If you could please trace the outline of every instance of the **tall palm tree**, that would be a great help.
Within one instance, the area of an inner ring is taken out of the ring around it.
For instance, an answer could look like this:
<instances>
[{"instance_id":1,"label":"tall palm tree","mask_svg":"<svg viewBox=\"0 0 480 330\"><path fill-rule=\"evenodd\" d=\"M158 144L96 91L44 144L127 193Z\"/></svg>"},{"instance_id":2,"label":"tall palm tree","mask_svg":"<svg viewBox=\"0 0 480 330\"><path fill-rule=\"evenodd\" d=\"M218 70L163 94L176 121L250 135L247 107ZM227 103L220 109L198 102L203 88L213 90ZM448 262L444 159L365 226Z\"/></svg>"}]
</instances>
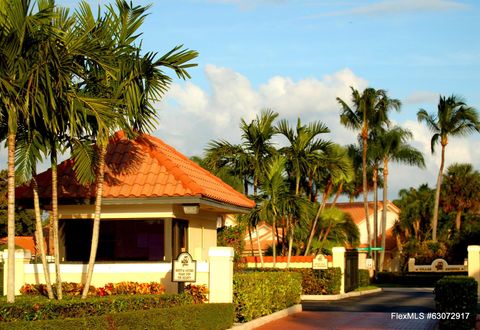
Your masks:
<instances>
[{"instance_id":1,"label":"tall palm tree","mask_svg":"<svg viewBox=\"0 0 480 330\"><path fill-rule=\"evenodd\" d=\"M432 241L437 242L437 232L440 194L442 182L445 159L445 151L448 141L448 136L465 136L474 132L480 132L480 127L479 116L477 112L473 107L467 106L464 100L460 96L452 95L448 97L440 96L437 108L437 113L428 113L425 109L420 109L417 113L418 122L424 122L433 134L431 141L431 150L433 155L436 143L440 143L441 147L441 159L439 171L437 179L434 208L432 219Z\"/></svg>"},{"instance_id":2,"label":"tall palm tree","mask_svg":"<svg viewBox=\"0 0 480 330\"><path fill-rule=\"evenodd\" d=\"M124 1L116 0L116 6L107 6L106 17L92 20L93 16L88 5L84 2L80 12L86 19L82 21L83 28L88 31L100 27L100 35L93 35L94 39L100 37L101 42L111 43L112 51L115 56L114 62L116 69L112 78L108 77L108 72L98 67L94 67L87 81L86 90L95 95L99 93L106 99L111 98L113 115L109 118L101 117L96 117L92 124L98 152L98 163L96 179L96 196L91 248L85 286L81 297L86 299L92 277L98 244L105 164L105 156L110 134L118 128L122 128L132 137L152 129L156 120L156 112L153 103L159 100L167 90L172 80L160 68L165 67L172 69L180 79L191 78L186 70L194 65L190 61L198 56L197 52L183 49L179 45L158 59L155 54L151 53L140 55L140 48L134 44L139 36L138 31L146 16L147 7L133 6Z\"/></svg>"},{"instance_id":3,"label":"tall palm tree","mask_svg":"<svg viewBox=\"0 0 480 330\"><path fill-rule=\"evenodd\" d=\"M383 271L383 265L385 252L386 236L387 207L388 199L388 180L389 170L388 166L390 161L407 164L414 166L425 167L425 163L423 155L421 152L407 143L413 136L411 132L398 126L396 126L391 129L380 133L378 139L380 146L380 150L383 160L383 203L381 227L381 236L382 234L381 245L382 249L380 253L379 266L379 271Z\"/></svg>"},{"instance_id":4,"label":"tall palm tree","mask_svg":"<svg viewBox=\"0 0 480 330\"><path fill-rule=\"evenodd\" d=\"M368 215L367 164L368 137L370 129L381 126L385 124L389 125L388 113L391 109L400 110L400 100L388 98L386 90L378 90L371 88L367 88L361 93L357 90L351 87L352 93L352 97L353 109L343 100L337 97L337 100L341 106L340 122L349 129L360 130L360 136L362 140L362 166L363 188L363 194L365 214L367 230L367 236L369 248L371 248L371 244L370 223Z\"/></svg>"},{"instance_id":5,"label":"tall palm tree","mask_svg":"<svg viewBox=\"0 0 480 330\"><path fill-rule=\"evenodd\" d=\"M318 186L323 186L322 199L316 213L315 217L312 222L308 239L305 251L305 256L309 255L309 250L317 229L317 224L321 214L324 210L325 206L335 184L351 180L354 174L352 162L346 150L338 144L330 144L324 151L324 153L320 159L318 165L317 177L316 181Z\"/></svg>"},{"instance_id":6,"label":"tall palm tree","mask_svg":"<svg viewBox=\"0 0 480 330\"><path fill-rule=\"evenodd\" d=\"M269 109L263 109L258 117L258 114L255 119L248 123L242 118L240 128L242 132L242 143L235 145L223 140L215 141L210 141L206 151L205 161L208 167L212 169L216 172L223 168L228 168L243 181L243 186L244 194L248 196L249 186L253 185L253 197L256 201L259 182L260 178L264 175L270 159L276 152L272 142L272 138L276 133L273 126L273 123L279 114ZM249 215L243 218L247 219L247 227L253 252L252 236L251 234L253 228L257 231L257 242L258 236L257 225L259 221L259 210L253 209ZM257 244L260 258L263 268L263 255L259 244Z\"/></svg>"},{"instance_id":7,"label":"tall palm tree","mask_svg":"<svg viewBox=\"0 0 480 330\"><path fill-rule=\"evenodd\" d=\"M49 26L51 17L50 2L40 1L38 11L33 8L35 2L28 0L21 1L11 0L0 1L0 105L2 109L2 116L6 116L8 135L7 139L8 153L8 256L7 302L13 303L15 299L14 292L14 251L15 247L14 240L15 221L14 216L15 199L14 195L15 183L15 149L17 128L24 118L28 117L28 112L30 105L35 104L45 108L46 104L43 95L39 92L37 75L42 69L42 63L46 60L39 51L43 40L49 40Z\"/></svg>"},{"instance_id":8,"label":"tall palm tree","mask_svg":"<svg viewBox=\"0 0 480 330\"><path fill-rule=\"evenodd\" d=\"M459 233L462 225L462 216L465 211L472 210L478 210L480 207L480 172L476 171L471 164L462 164L456 163L449 166L443 180L441 197L444 210L447 212L455 211L455 228L458 234Z\"/></svg>"}]
</instances>

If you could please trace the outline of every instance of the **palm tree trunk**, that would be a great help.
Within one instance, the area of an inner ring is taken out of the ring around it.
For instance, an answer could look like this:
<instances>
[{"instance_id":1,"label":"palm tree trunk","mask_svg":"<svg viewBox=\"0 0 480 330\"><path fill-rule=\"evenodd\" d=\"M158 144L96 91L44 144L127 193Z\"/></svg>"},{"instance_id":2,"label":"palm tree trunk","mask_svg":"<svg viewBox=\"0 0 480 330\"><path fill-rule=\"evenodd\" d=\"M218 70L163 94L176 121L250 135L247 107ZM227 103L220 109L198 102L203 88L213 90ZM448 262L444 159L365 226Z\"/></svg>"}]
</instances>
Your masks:
<instances>
[{"instance_id":1,"label":"palm tree trunk","mask_svg":"<svg viewBox=\"0 0 480 330\"><path fill-rule=\"evenodd\" d=\"M386 228L387 214L388 192L388 158L384 157L383 184L383 207L382 211L381 232L382 237L381 240L381 245L382 249L380 253L379 267L379 271L382 272L383 270L385 254L386 238Z\"/></svg>"},{"instance_id":2,"label":"palm tree trunk","mask_svg":"<svg viewBox=\"0 0 480 330\"><path fill-rule=\"evenodd\" d=\"M101 208L103 191L103 186L105 169L105 165L106 145L104 146L100 146L99 155L99 163L97 181L97 186L95 206L95 210L93 222L93 228L92 235L91 248L89 260L87 273L85 283L82 294L82 299L88 298L87 297L92 279L98 244L99 239L100 219Z\"/></svg>"},{"instance_id":3,"label":"palm tree trunk","mask_svg":"<svg viewBox=\"0 0 480 330\"><path fill-rule=\"evenodd\" d=\"M459 209L456 214L455 221L456 227L456 231L459 232L460 232L461 226L461 218L463 211L462 213L462 209Z\"/></svg>"},{"instance_id":4,"label":"palm tree trunk","mask_svg":"<svg viewBox=\"0 0 480 330\"><path fill-rule=\"evenodd\" d=\"M330 207L332 208L335 207L336 204L339 197L343 191L343 186L344 182L341 182L338 188L334 198Z\"/></svg>"},{"instance_id":5,"label":"palm tree trunk","mask_svg":"<svg viewBox=\"0 0 480 330\"><path fill-rule=\"evenodd\" d=\"M308 256L308 255L310 248L315 232L317 223L320 216L326 204L327 199L329 195L333 185L331 181L329 181L327 185L323 194L322 201L322 202L318 209L311 228L309 237L305 251L305 252L304 256Z\"/></svg>"},{"instance_id":6,"label":"palm tree trunk","mask_svg":"<svg viewBox=\"0 0 480 330\"><path fill-rule=\"evenodd\" d=\"M54 251L55 266L56 272L56 277L57 299L61 300L63 298L60 265L59 241L58 234L58 191L57 168L57 157L56 153L55 144L52 142L51 161L52 189L52 213L53 229Z\"/></svg>"},{"instance_id":7,"label":"palm tree trunk","mask_svg":"<svg viewBox=\"0 0 480 330\"><path fill-rule=\"evenodd\" d=\"M11 132L8 134L8 184L7 227L8 239L7 237L8 259L7 290L7 303L14 303L15 299L15 144L16 134Z\"/></svg>"},{"instance_id":8,"label":"palm tree trunk","mask_svg":"<svg viewBox=\"0 0 480 330\"><path fill-rule=\"evenodd\" d=\"M439 172L437 179L437 183L435 196L434 209L432 221L432 239L435 243L437 240L437 229L438 221L439 205L441 186L443 177L443 173L445 158L445 150L446 144L442 140L441 162Z\"/></svg>"},{"instance_id":9,"label":"palm tree trunk","mask_svg":"<svg viewBox=\"0 0 480 330\"><path fill-rule=\"evenodd\" d=\"M371 258L371 239L370 224L368 206L368 198L367 175L367 142L368 132L365 128L363 133L362 131L363 148L362 153L362 166L363 188L363 195L364 203L365 217L367 233L367 238L369 250L369 255Z\"/></svg>"},{"instance_id":10,"label":"palm tree trunk","mask_svg":"<svg viewBox=\"0 0 480 330\"><path fill-rule=\"evenodd\" d=\"M293 242L294 230L293 219L287 222L288 224L286 229L289 233L289 237L288 250L287 264L286 268L288 269L290 265L290 263L292 252Z\"/></svg>"},{"instance_id":11,"label":"palm tree trunk","mask_svg":"<svg viewBox=\"0 0 480 330\"><path fill-rule=\"evenodd\" d=\"M374 233L374 247L377 247L378 233L378 169L377 165L375 165L373 171L373 183L374 203L373 207ZM378 264L377 251L373 251L375 271L378 270Z\"/></svg>"},{"instance_id":12,"label":"palm tree trunk","mask_svg":"<svg viewBox=\"0 0 480 330\"><path fill-rule=\"evenodd\" d=\"M252 236L251 227L250 225L246 226L248 227L249 240L251 249L251 255L254 256L254 252L253 241Z\"/></svg>"},{"instance_id":13,"label":"palm tree trunk","mask_svg":"<svg viewBox=\"0 0 480 330\"><path fill-rule=\"evenodd\" d=\"M276 239L276 215L274 214L272 221L272 238L273 256L273 268L275 268L276 264L276 250L277 246Z\"/></svg>"},{"instance_id":14,"label":"palm tree trunk","mask_svg":"<svg viewBox=\"0 0 480 330\"><path fill-rule=\"evenodd\" d=\"M36 225L36 236L38 249L40 253L42 265L44 273L45 281L49 300L54 298L51 283L49 269L46 258L45 244L42 225L41 219L39 199L38 190L38 185L35 177L37 172L33 169L32 174L33 193L34 201L34 206Z\"/></svg>"},{"instance_id":15,"label":"palm tree trunk","mask_svg":"<svg viewBox=\"0 0 480 330\"><path fill-rule=\"evenodd\" d=\"M259 234L258 228L257 225L255 227L257 240L257 244L260 260L261 264L261 268L265 267L264 266L263 255L260 243Z\"/></svg>"}]
</instances>

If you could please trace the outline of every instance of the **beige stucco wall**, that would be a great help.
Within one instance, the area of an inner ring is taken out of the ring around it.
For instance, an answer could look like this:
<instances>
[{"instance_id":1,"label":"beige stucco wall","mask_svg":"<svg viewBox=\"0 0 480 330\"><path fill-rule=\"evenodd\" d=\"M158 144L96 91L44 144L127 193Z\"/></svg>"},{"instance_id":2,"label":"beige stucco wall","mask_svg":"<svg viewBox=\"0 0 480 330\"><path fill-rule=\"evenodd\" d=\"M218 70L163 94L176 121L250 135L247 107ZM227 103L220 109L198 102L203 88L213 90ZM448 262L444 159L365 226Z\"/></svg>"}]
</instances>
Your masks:
<instances>
[{"instance_id":1,"label":"beige stucco wall","mask_svg":"<svg viewBox=\"0 0 480 330\"><path fill-rule=\"evenodd\" d=\"M364 220L357 224L360 234L360 244L368 244L366 221ZM393 226L395 222L398 218L398 214L387 208L387 220L386 227L387 231ZM378 224L378 233L380 236L381 230L382 210L379 210L378 213L377 226ZM369 218L370 224L370 231L373 240L374 226L374 216L372 213Z\"/></svg>"}]
</instances>

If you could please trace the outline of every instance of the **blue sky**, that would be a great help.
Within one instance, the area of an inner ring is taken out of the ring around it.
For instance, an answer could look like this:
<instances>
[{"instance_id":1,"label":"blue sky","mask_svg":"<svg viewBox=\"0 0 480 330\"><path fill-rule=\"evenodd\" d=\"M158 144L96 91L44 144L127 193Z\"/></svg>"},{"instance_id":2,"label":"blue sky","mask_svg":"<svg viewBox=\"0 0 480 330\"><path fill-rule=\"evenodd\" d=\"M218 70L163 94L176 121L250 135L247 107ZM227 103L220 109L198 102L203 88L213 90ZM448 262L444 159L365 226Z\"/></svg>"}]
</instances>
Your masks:
<instances>
[{"instance_id":1,"label":"blue sky","mask_svg":"<svg viewBox=\"0 0 480 330\"><path fill-rule=\"evenodd\" d=\"M327 124L332 132L324 137L342 144L353 143L356 135L339 124L337 96L346 100L350 99L350 85L360 90L368 86L387 90L390 97L399 99L403 102L402 112L391 116L396 123L412 130L414 137L412 144L425 153L428 168L424 170L395 165L391 172L391 198L395 198L398 190L426 182L433 186L439 165L439 154L431 155L429 143L431 134L416 121L416 113L420 107L435 112L439 95L457 94L463 96L469 105L480 109L480 43L477 35L480 30L480 3L472 0L385 0L381 1L263 0L178 0L174 1L133 1L137 4L153 3L143 28L143 49L163 54L179 43L199 52L198 67L191 70L192 80L185 82L176 80L166 97L159 105L159 126L155 134L188 156L201 154L210 139L226 139L233 142L240 142L239 123L241 117L250 120L263 108L271 108L293 122L300 116L303 122L319 120ZM453 139L447 148L448 164L454 162L470 162L480 170L479 134L467 138ZM75 1L56 1L59 5L75 6ZM106 1L88 1L92 4L109 3Z\"/></svg>"}]
</instances>

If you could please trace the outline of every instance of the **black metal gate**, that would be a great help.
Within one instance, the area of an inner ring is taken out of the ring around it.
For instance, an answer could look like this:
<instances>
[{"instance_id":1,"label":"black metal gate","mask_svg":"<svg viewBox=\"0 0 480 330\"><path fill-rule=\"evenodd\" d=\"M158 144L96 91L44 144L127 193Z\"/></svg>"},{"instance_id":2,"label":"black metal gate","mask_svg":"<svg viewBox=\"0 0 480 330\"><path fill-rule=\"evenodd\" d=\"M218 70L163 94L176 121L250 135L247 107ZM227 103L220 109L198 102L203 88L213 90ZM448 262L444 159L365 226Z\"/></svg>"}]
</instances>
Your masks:
<instances>
[{"instance_id":1,"label":"black metal gate","mask_svg":"<svg viewBox=\"0 0 480 330\"><path fill-rule=\"evenodd\" d=\"M345 281L344 285L345 289L345 292L354 291L358 286L358 251L354 250L347 250L345 254Z\"/></svg>"}]
</instances>

